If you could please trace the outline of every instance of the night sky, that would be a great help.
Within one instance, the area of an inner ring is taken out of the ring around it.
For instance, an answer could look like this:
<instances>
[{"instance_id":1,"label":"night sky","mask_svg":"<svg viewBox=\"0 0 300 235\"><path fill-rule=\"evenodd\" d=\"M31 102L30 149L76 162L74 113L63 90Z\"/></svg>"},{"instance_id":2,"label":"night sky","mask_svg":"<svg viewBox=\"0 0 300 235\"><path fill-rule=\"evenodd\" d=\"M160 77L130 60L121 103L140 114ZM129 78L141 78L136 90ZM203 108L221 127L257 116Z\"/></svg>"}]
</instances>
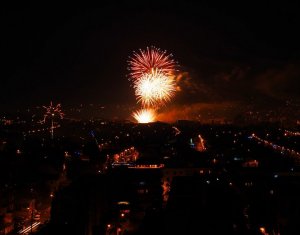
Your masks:
<instances>
[{"instance_id":1,"label":"night sky","mask_svg":"<svg viewBox=\"0 0 300 235\"><path fill-rule=\"evenodd\" d=\"M51 9L45 8L35 9L31 8L18 10L12 9L1 9L1 55L2 59L0 100L2 110L47 103L51 100L68 105L83 103L98 103L106 105L135 105L134 91L127 79L127 60L132 51L152 45L171 52L180 65L181 87L174 100L167 108L176 109L181 106L198 107L208 105L237 104L269 107L273 104L279 104L287 101L296 102L300 101L300 33L300 16L297 7L284 2L277 5L273 2L260 4L242 2L238 5L215 5L188 3L172 3L166 4L148 1L147 4L103 4L101 8L71 10L67 8Z\"/></svg>"}]
</instances>

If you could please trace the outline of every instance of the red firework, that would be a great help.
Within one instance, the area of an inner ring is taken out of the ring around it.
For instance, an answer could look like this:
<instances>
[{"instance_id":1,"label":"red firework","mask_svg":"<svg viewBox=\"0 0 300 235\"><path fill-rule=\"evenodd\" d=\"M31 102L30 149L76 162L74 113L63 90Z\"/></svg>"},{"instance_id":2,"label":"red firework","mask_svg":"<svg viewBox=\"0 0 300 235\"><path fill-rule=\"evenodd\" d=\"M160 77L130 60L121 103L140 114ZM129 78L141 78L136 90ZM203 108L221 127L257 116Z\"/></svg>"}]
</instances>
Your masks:
<instances>
[{"instance_id":1,"label":"red firework","mask_svg":"<svg viewBox=\"0 0 300 235\"><path fill-rule=\"evenodd\" d=\"M148 46L146 50L139 50L139 52L133 52L133 56L129 58L128 65L129 63L130 78L133 79L137 79L141 78L144 74L148 74L158 70L162 73L167 76L169 76L173 75L175 70L176 64L172 57L173 57L172 54L167 54L167 52L163 51L158 48L152 46L149 48Z\"/></svg>"},{"instance_id":2,"label":"red firework","mask_svg":"<svg viewBox=\"0 0 300 235\"><path fill-rule=\"evenodd\" d=\"M46 111L44 115L44 117L43 122L45 123L47 118L49 118L53 119L55 117L53 116L57 116L61 119L63 119L63 118L65 114L61 111L61 104L56 104L58 105L54 106L51 100L50 105L51 106L43 106L43 107Z\"/></svg>"}]
</instances>

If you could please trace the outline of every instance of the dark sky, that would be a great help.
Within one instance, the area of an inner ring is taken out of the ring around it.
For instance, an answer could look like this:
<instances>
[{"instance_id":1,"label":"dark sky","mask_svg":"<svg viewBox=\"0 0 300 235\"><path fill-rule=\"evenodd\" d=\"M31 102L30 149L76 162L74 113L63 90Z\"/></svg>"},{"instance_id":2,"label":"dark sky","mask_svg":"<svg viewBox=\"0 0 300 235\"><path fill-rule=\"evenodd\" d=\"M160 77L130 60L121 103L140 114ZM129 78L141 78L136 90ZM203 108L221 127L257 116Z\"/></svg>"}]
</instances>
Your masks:
<instances>
[{"instance_id":1,"label":"dark sky","mask_svg":"<svg viewBox=\"0 0 300 235\"><path fill-rule=\"evenodd\" d=\"M221 102L253 102L259 105L262 101L275 102L288 99L299 100L300 76L300 19L298 8L283 1L277 5L271 1L263 4L243 1L238 5L216 5L188 3L170 3L166 4L149 1L142 4L103 4L101 8L86 9L80 8L75 10L67 9L29 8L20 10L10 9L1 9L1 54L2 60L0 98L1 108L26 106L47 103L51 100L65 104L88 103L117 104L135 104L134 93L126 77L127 71L127 60L132 51L152 45L164 49L173 54L175 59L179 62L182 74L182 90L173 101L178 104Z\"/></svg>"}]
</instances>

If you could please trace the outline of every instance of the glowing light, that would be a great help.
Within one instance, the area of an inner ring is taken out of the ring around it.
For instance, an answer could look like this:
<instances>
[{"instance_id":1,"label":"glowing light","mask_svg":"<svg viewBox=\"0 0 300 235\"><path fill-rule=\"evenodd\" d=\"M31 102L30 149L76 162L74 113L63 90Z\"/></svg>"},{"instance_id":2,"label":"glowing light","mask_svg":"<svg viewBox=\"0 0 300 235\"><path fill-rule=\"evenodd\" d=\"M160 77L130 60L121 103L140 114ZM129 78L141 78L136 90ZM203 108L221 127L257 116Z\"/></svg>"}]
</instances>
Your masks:
<instances>
[{"instance_id":1,"label":"glowing light","mask_svg":"<svg viewBox=\"0 0 300 235\"><path fill-rule=\"evenodd\" d=\"M284 133L285 131L284 136L300 136L300 132L296 131L298 132L294 132L286 130L285 129Z\"/></svg>"},{"instance_id":2,"label":"glowing light","mask_svg":"<svg viewBox=\"0 0 300 235\"><path fill-rule=\"evenodd\" d=\"M149 109L141 109L139 110L135 112L134 112L132 116L135 118L138 123L145 123L154 122L156 117L156 115L154 111L155 110Z\"/></svg>"},{"instance_id":3,"label":"glowing light","mask_svg":"<svg viewBox=\"0 0 300 235\"><path fill-rule=\"evenodd\" d=\"M31 230L38 226L41 222L34 222L33 224L19 231L18 233L21 234L30 232L30 230Z\"/></svg>"},{"instance_id":4,"label":"glowing light","mask_svg":"<svg viewBox=\"0 0 300 235\"><path fill-rule=\"evenodd\" d=\"M174 74L176 63L172 58L172 54L167 54L167 52L163 51L158 48L152 46L149 48L148 46L146 50L139 50L139 52L133 52L133 56L129 58L128 64L129 64L130 77L133 79L138 79L144 75L145 74L151 73L152 70L160 70L164 74L167 76L170 76Z\"/></svg>"},{"instance_id":5,"label":"glowing light","mask_svg":"<svg viewBox=\"0 0 300 235\"><path fill-rule=\"evenodd\" d=\"M172 127L175 131L175 136L179 135L181 132L177 127L174 126Z\"/></svg>"},{"instance_id":6,"label":"glowing light","mask_svg":"<svg viewBox=\"0 0 300 235\"><path fill-rule=\"evenodd\" d=\"M164 168L164 164L145 164L141 165L130 166L127 168L142 169L153 169Z\"/></svg>"},{"instance_id":7,"label":"glowing light","mask_svg":"<svg viewBox=\"0 0 300 235\"><path fill-rule=\"evenodd\" d=\"M128 205L131 204L127 201L120 201L116 204L121 205Z\"/></svg>"},{"instance_id":8,"label":"glowing light","mask_svg":"<svg viewBox=\"0 0 300 235\"><path fill-rule=\"evenodd\" d=\"M264 227L260 227L259 229L262 234L266 234L266 229Z\"/></svg>"},{"instance_id":9,"label":"glowing light","mask_svg":"<svg viewBox=\"0 0 300 235\"><path fill-rule=\"evenodd\" d=\"M198 138L199 138L197 143L196 146L196 150L200 152L206 151L205 142L205 141L199 133Z\"/></svg>"},{"instance_id":10,"label":"glowing light","mask_svg":"<svg viewBox=\"0 0 300 235\"><path fill-rule=\"evenodd\" d=\"M162 105L168 102L174 96L176 89L176 85L174 79L165 75L160 71L155 71L149 74L144 74L140 79L136 80L134 84L135 92L136 95L139 103L140 101L144 107L153 107Z\"/></svg>"}]
</instances>

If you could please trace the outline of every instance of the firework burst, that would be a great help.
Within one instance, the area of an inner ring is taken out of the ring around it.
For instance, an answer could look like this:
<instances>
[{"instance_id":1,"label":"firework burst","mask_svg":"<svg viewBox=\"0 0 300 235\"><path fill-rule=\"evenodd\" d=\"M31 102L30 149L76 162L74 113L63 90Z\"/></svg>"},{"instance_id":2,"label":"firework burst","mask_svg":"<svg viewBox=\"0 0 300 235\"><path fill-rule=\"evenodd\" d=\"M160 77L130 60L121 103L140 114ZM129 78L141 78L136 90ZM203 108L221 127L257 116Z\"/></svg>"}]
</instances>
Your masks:
<instances>
[{"instance_id":1,"label":"firework burst","mask_svg":"<svg viewBox=\"0 0 300 235\"><path fill-rule=\"evenodd\" d=\"M51 120L54 116L58 116L61 120L62 118L63 120L64 114L61 109L61 104L56 104L58 105L54 106L51 100L50 105L51 106L43 106L43 107L46 111L44 115L43 123L44 121L45 123L47 118L51 118Z\"/></svg>"},{"instance_id":2,"label":"firework burst","mask_svg":"<svg viewBox=\"0 0 300 235\"><path fill-rule=\"evenodd\" d=\"M141 102L144 107L158 107L168 102L173 97L176 90L176 86L175 81L172 77L168 77L159 71L155 71L155 72L143 75L140 79L136 80L134 84L135 92L138 102Z\"/></svg>"},{"instance_id":3,"label":"firework burst","mask_svg":"<svg viewBox=\"0 0 300 235\"><path fill-rule=\"evenodd\" d=\"M61 108L61 104L56 104L58 105L54 106L51 100L50 105L51 106L43 106L43 107L46 111L44 115L44 118L42 122L44 122L45 123L47 119L51 119L51 126L50 130L52 140L53 139L54 133L54 127L55 129L54 122L54 118L56 117L60 117L58 118L63 119L64 115L66 115L62 112Z\"/></svg>"},{"instance_id":4,"label":"firework burst","mask_svg":"<svg viewBox=\"0 0 300 235\"><path fill-rule=\"evenodd\" d=\"M136 120L139 123L145 123L154 122L156 118L156 114L154 110L152 109L141 109L137 111L132 114L132 115Z\"/></svg>"},{"instance_id":5,"label":"firework burst","mask_svg":"<svg viewBox=\"0 0 300 235\"><path fill-rule=\"evenodd\" d=\"M132 83L138 103L141 103L142 108L131 115L140 123L146 123L153 122L157 119L156 113L160 108L162 106L169 102L175 94L177 87L175 78L175 74L177 63L173 60L173 56L165 51L163 51L158 48L152 46L145 49L147 50L139 50L138 52L134 52L132 57L129 57L128 63L129 75L129 79Z\"/></svg>"},{"instance_id":6,"label":"firework burst","mask_svg":"<svg viewBox=\"0 0 300 235\"><path fill-rule=\"evenodd\" d=\"M141 78L144 74L152 73L152 71L159 70L164 74L167 76L169 76L173 75L175 70L176 64L172 57L173 57L172 54L167 54L167 52L163 51L158 48L152 46L153 47L149 47L148 46L146 50L141 50L140 48L139 52L134 52L132 57L129 57L129 62L128 60L130 75L131 79L137 79Z\"/></svg>"}]
</instances>

